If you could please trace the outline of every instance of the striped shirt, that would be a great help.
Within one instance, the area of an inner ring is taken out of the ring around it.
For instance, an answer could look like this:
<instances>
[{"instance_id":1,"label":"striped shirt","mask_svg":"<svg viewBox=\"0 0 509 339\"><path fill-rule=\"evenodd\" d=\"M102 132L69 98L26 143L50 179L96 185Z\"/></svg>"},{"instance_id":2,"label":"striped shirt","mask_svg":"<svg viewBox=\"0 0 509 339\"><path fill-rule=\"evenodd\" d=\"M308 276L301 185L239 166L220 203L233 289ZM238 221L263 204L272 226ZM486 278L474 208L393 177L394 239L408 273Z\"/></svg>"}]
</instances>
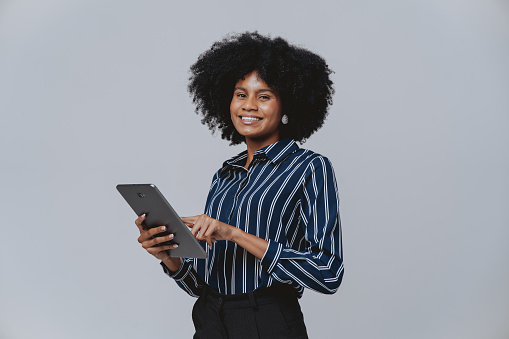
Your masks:
<instances>
[{"instance_id":1,"label":"striped shirt","mask_svg":"<svg viewBox=\"0 0 509 339\"><path fill-rule=\"evenodd\" d=\"M327 158L309 150L299 148L293 139L283 139L255 152L248 169L244 169L247 157L247 150L226 161L214 175L206 203L205 214L220 221L269 241L268 248L261 260L233 242L216 240L211 249L202 241L209 257L205 259L182 258L180 268L173 273L162 263L165 273L174 278L178 285L192 296L199 296L205 283L222 294L238 294L277 284L291 284L301 296L305 287L323 293L334 293L340 285L343 274L341 231L337 185L332 166Z\"/></svg>"}]
</instances>

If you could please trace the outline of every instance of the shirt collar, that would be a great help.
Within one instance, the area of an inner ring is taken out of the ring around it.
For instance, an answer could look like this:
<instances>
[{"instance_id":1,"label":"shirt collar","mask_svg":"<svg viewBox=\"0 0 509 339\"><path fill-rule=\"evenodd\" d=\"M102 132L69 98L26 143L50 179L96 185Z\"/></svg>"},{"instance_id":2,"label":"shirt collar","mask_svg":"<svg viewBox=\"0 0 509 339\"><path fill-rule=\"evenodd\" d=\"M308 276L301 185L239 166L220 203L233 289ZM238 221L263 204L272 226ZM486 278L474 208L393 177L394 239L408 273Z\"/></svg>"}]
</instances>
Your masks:
<instances>
[{"instance_id":1,"label":"shirt collar","mask_svg":"<svg viewBox=\"0 0 509 339\"><path fill-rule=\"evenodd\" d=\"M285 138L274 143L270 145L264 147L256 151L253 156L254 159L261 158L266 158L274 164L276 164L281 161L285 159L288 155L294 152L300 148L294 140L289 138ZM222 172L232 167L242 167L245 165L247 156L247 150L225 161L223 164Z\"/></svg>"}]
</instances>

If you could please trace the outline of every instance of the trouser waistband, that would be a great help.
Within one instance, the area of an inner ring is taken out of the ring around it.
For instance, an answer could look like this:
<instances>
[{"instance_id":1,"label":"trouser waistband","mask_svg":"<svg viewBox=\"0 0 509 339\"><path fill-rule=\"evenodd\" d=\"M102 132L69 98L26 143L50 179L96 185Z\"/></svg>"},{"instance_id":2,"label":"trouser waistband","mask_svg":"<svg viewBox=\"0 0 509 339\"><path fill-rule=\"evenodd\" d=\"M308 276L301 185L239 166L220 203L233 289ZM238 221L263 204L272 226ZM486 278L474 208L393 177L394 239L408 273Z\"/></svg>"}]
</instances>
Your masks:
<instances>
[{"instance_id":1,"label":"trouser waistband","mask_svg":"<svg viewBox=\"0 0 509 339\"><path fill-rule=\"evenodd\" d=\"M280 284L269 287L262 288L252 291L246 293L229 295L222 294L206 285L203 291L203 298L208 302L214 303L220 308L232 308L251 307L255 310L260 305L272 303L279 298L297 298L299 293L291 286L287 284Z\"/></svg>"}]
</instances>

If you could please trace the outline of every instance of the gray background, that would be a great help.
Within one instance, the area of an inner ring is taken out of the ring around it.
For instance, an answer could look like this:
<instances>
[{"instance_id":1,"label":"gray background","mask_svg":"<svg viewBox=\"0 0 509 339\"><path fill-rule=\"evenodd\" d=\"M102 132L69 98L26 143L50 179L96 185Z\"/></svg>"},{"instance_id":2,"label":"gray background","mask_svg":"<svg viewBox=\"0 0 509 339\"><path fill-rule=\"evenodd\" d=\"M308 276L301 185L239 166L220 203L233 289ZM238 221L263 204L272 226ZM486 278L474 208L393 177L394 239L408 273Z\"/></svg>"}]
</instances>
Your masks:
<instances>
[{"instance_id":1,"label":"gray background","mask_svg":"<svg viewBox=\"0 0 509 339\"><path fill-rule=\"evenodd\" d=\"M163 274L158 262L139 246L133 213L114 188L117 183L156 183L181 215L201 214L212 175L226 158L242 151L243 147L232 147L201 125L186 91L188 69L201 52L228 33L251 30L282 37L321 54L335 71L335 102L324 127L303 146L330 157L335 167L340 189L344 247L345 275L339 291L333 296L307 291L301 301L311 338L509 338L509 288L509 135L509 2L500 0L372 1L212 1L204 2L92 0L1 0L0 5L0 141L1 153L0 338L190 338L193 332L191 316L192 299Z\"/></svg>"}]
</instances>

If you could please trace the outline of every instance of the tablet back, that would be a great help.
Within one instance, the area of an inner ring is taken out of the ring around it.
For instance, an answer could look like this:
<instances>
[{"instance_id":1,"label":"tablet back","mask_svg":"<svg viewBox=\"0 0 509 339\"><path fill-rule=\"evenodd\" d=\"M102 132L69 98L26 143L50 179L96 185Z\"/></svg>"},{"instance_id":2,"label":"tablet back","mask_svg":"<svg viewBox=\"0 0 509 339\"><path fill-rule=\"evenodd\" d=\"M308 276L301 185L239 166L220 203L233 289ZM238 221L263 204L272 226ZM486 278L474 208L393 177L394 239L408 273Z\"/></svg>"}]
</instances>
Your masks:
<instances>
[{"instance_id":1,"label":"tablet back","mask_svg":"<svg viewBox=\"0 0 509 339\"><path fill-rule=\"evenodd\" d=\"M155 185L149 184L120 184L115 187L135 212L138 216L146 213L146 218L144 224L149 228L166 225L167 231L161 233L157 236L163 235L174 234L174 239L160 244L166 244L177 243L179 247L169 250L170 257L206 258L207 256L203 246L199 243L168 202Z\"/></svg>"}]
</instances>

